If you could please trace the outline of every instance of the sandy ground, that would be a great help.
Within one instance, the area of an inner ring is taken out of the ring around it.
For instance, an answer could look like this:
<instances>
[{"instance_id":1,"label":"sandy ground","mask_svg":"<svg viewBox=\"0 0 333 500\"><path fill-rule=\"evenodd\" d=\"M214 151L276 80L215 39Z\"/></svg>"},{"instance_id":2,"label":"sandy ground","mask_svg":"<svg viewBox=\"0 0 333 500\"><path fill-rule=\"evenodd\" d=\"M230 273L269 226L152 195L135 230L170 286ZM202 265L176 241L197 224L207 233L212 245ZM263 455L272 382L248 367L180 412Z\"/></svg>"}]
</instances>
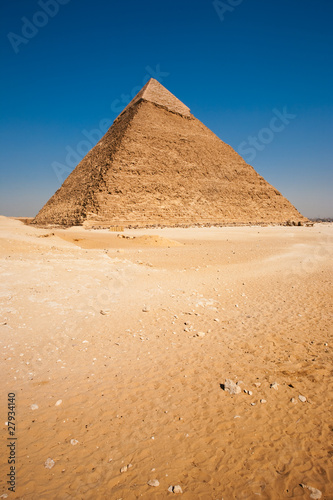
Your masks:
<instances>
[{"instance_id":1,"label":"sandy ground","mask_svg":"<svg viewBox=\"0 0 333 500\"><path fill-rule=\"evenodd\" d=\"M184 492L178 496L188 500L318 498L333 499L332 394L332 277L330 263L333 253L333 225L318 224L313 227L266 227L132 230L121 233L135 238L121 238L107 230L87 231L81 228L46 230L34 228L12 219L0 217L0 252L2 275L0 294L1 385L0 498L19 499L167 499L178 495L167 490L179 484ZM9 491L5 482L9 469L7 393L16 393L16 493ZM233 396L221 388L227 378L240 383L242 392ZM156 478L160 485L156 487L146 484ZM132 463L125 473L119 469Z\"/></svg>"}]
</instances>

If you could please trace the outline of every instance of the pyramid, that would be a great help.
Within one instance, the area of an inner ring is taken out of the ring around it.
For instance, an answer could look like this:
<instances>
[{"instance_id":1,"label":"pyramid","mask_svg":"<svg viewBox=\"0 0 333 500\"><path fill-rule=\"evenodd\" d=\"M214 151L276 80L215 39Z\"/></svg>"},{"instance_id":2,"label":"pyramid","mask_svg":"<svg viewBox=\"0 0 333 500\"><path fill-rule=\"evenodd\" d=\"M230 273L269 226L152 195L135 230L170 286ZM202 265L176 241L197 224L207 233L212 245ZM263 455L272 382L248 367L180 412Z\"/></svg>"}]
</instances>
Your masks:
<instances>
[{"instance_id":1,"label":"pyramid","mask_svg":"<svg viewBox=\"0 0 333 500\"><path fill-rule=\"evenodd\" d=\"M190 113L190 109L153 78L147 83L119 115L105 135L82 160L36 216L33 222L40 225L66 225L105 226L118 225L128 227L202 225L215 225L284 223L289 220L299 223L306 220L287 199L268 183L232 149Z\"/></svg>"}]
</instances>

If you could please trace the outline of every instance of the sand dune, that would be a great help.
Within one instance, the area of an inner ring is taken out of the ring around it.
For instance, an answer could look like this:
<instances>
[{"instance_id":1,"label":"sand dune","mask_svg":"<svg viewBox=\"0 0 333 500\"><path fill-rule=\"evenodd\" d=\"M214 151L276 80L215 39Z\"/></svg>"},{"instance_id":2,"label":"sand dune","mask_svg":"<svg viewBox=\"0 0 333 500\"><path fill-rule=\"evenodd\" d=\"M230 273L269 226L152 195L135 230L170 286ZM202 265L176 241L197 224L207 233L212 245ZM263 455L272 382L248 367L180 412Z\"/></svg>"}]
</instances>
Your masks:
<instances>
[{"instance_id":1,"label":"sand dune","mask_svg":"<svg viewBox=\"0 0 333 500\"><path fill-rule=\"evenodd\" d=\"M38 229L8 218L0 217L0 252L2 275L0 292L1 370L1 450L6 450L8 433L6 405L8 392L17 394L17 492L9 492L4 481L0 485L0 498L49 499L166 499L177 495L167 491L170 486L181 485L180 498L205 500L310 498L317 493L301 484L320 490L322 499L333 499L332 430L332 282L333 224L319 224L312 227L266 227L129 230L122 233L135 239L119 238L111 232L73 228L62 231ZM239 383L242 392L233 396L221 388L227 378ZM1 478L9 472L6 451L1 453ZM181 246L157 245L154 237L176 242ZM147 484L154 478L160 483L156 488ZM50 469L44 466L48 458L55 463ZM119 471L128 464L133 465L125 472Z\"/></svg>"}]
</instances>

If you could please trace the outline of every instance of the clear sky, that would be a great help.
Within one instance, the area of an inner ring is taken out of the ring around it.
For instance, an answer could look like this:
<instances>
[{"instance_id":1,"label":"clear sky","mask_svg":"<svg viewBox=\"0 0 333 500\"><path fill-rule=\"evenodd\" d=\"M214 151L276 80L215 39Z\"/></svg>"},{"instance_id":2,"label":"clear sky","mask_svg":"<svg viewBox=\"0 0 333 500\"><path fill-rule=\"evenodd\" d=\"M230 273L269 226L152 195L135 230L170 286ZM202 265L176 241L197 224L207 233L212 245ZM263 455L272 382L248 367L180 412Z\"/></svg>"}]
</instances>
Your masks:
<instances>
[{"instance_id":1,"label":"clear sky","mask_svg":"<svg viewBox=\"0 0 333 500\"><path fill-rule=\"evenodd\" d=\"M221 138L239 152L261 175L278 189L307 217L333 217L332 195L333 83L333 2L329 0L150 0L13 0L0 3L1 76L0 83L0 215L34 216L55 191L80 159L97 141L107 119L111 123L128 101L150 77L154 77L187 105L193 114Z\"/></svg>"}]
</instances>

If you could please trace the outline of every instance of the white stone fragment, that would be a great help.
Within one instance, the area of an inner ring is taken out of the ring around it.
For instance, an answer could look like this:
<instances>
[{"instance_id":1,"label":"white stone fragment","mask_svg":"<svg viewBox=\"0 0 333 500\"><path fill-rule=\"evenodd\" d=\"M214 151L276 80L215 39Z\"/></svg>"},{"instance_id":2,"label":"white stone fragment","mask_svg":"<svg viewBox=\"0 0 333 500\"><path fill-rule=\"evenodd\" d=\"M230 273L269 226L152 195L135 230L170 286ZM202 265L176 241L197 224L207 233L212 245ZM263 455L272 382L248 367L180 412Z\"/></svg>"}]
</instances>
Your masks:
<instances>
[{"instance_id":1,"label":"white stone fragment","mask_svg":"<svg viewBox=\"0 0 333 500\"><path fill-rule=\"evenodd\" d=\"M301 483L302 488L307 489L311 492L310 497L311 498L317 500L319 500L322 496L322 492L319 490L313 487L305 485L306 484Z\"/></svg>"},{"instance_id":2,"label":"white stone fragment","mask_svg":"<svg viewBox=\"0 0 333 500\"><path fill-rule=\"evenodd\" d=\"M158 487L160 483L159 482L157 479L152 479L154 480L149 480L147 484L150 486L154 487Z\"/></svg>"},{"instance_id":3,"label":"white stone fragment","mask_svg":"<svg viewBox=\"0 0 333 500\"><path fill-rule=\"evenodd\" d=\"M132 465L133 464L129 464L124 466L120 469L121 474L122 473L127 472L130 467L131 469Z\"/></svg>"},{"instance_id":4,"label":"white stone fragment","mask_svg":"<svg viewBox=\"0 0 333 500\"><path fill-rule=\"evenodd\" d=\"M44 466L45 468L50 469L55 465L55 461L53 459L49 458L45 461Z\"/></svg>"},{"instance_id":5,"label":"white stone fragment","mask_svg":"<svg viewBox=\"0 0 333 500\"><path fill-rule=\"evenodd\" d=\"M173 485L171 485L168 489L169 492L177 494L181 494L183 493L182 489L180 485L171 486Z\"/></svg>"},{"instance_id":6,"label":"white stone fragment","mask_svg":"<svg viewBox=\"0 0 333 500\"><path fill-rule=\"evenodd\" d=\"M223 385L223 389L231 394L237 394L241 393L241 387L231 380L229 379L225 379L225 383Z\"/></svg>"}]
</instances>

